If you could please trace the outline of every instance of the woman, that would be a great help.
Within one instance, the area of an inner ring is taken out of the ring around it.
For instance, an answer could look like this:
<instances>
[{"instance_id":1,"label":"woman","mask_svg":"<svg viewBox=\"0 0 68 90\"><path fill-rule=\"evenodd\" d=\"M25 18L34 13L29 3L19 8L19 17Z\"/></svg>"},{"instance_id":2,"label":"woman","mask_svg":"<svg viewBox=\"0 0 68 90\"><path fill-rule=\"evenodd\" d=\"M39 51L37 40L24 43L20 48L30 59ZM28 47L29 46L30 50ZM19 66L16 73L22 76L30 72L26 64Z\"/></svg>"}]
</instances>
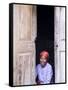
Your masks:
<instances>
[{"instance_id":1,"label":"woman","mask_svg":"<svg viewBox=\"0 0 68 90\"><path fill-rule=\"evenodd\" d=\"M48 63L49 53L46 51L42 51L40 54L40 64L37 65L36 70L36 77L38 77L37 84L49 84L51 80L53 73L52 66Z\"/></svg>"}]
</instances>

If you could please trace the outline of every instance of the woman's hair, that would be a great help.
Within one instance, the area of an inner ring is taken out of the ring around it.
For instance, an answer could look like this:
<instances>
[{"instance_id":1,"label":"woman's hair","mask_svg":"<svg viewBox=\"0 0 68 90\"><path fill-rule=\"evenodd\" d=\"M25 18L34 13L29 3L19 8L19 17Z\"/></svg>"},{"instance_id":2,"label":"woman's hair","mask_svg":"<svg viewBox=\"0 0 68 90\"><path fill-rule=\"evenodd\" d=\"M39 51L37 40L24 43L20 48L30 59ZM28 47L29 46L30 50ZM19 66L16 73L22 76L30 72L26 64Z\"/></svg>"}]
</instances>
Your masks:
<instances>
[{"instance_id":1,"label":"woman's hair","mask_svg":"<svg viewBox=\"0 0 68 90\"><path fill-rule=\"evenodd\" d=\"M49 54L48 51L42 51L40 54L40 59L43 55L47 60L49 58Z\"/></svg>"}]
</instances>

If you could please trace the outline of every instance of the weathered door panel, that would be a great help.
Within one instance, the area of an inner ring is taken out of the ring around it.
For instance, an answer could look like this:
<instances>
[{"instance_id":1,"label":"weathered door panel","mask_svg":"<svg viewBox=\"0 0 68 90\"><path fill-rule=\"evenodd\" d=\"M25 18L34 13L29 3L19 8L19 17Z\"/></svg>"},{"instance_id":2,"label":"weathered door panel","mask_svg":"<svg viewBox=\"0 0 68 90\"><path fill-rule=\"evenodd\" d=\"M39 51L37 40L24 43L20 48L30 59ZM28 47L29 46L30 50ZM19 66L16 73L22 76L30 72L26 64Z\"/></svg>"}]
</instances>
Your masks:
<instances>
[{"instance_id":1,"label":"weathered door panel","mask_svg":"<svg viewBox=\"0 0 68 90\"><path fill-rule=\"evenodd\" d=\"M65 7L55 7L55 19L54 17L55 23L55 31L54 35L55 41L54 40L55 50L54 48L55 52L54 50L55 54L55 82L58 83L64 83L65 81Z\"/></svg>"},{"instance_id":2,"label":"weathered door panel","mask_svg":"<svg viewBox=\"0 0 68 90\"><path fill-rule=\"evenodd\" d=\"M13 84L16 85L26 85L35 84L35 46L36 30L36 6L28 5L15 5L14 3L13 8Z\"/></svg>"}]
</instances>

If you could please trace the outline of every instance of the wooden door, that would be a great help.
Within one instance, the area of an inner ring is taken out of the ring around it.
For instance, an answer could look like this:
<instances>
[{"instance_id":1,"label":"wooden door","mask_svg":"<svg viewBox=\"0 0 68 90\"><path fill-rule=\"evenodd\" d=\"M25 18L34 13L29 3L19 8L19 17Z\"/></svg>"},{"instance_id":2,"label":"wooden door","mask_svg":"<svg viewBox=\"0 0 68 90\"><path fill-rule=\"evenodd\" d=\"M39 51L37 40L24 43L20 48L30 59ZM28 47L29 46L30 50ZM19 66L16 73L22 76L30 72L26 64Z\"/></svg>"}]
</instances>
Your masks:
<instances>
[{"instance_id":1,"label":"wooden door","mask_svg":"<svg viewBox=\"0 0 68 90\"><path fill-rule=\"evenodd\" d=\"M28 5L24 5L14 4L13 7L13 85L30 85L35 84L35 46L36 30L37 26L36 25L36 21L37 23L36 18L36 6Z\"/></svg>"},{"instance_id":2,"label":"wooden door","mask_svg":"<svg viewBox=\"0 0 68 90\"><path fill-rule=\"evenodd\" d=\"M65 81L65 7L55 7L55 19L54 17L55 23L55 30L54 34L55 42L54 41L55 48L54 46L55 50L54 48L55 52L54 50L55 56L55 83L64 83Z\"/></svg>"}]
</instances>

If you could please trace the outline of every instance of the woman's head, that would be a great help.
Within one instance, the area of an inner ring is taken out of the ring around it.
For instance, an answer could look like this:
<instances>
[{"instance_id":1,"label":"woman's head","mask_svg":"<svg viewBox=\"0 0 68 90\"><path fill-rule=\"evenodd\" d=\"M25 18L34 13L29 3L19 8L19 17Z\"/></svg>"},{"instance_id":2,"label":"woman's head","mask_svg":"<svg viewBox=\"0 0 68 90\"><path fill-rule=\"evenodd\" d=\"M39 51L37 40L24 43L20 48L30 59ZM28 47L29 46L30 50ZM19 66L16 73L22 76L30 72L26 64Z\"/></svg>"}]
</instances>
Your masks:
<instances>
[{"instance_id":1,"label":"woman's head","mask_svg":"<svg viewBox=\"0 0 68 90\"><path fill-rule=\"evenodd\" d=\"M46 51L42 51L40 54L40 62L41 66L45 66L49 57L49 53Z\"/></svg>"}]
</instances>

